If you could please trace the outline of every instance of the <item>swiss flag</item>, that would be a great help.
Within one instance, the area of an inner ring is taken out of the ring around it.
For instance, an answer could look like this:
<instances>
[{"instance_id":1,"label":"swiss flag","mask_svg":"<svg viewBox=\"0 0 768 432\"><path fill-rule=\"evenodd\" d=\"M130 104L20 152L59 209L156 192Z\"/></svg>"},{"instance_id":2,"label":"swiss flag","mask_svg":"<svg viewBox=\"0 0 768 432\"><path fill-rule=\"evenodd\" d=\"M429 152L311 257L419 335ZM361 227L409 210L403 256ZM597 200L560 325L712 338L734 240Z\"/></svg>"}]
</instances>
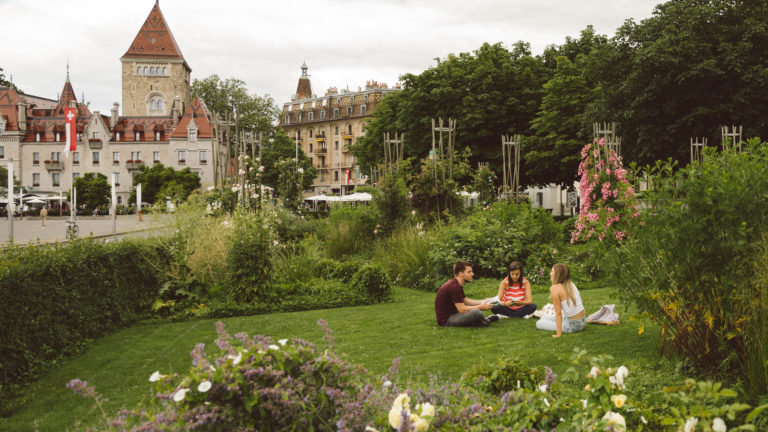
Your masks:
<instances>
[{"instance_id":1,"label":"swiss flag","mask_svg":"<svg viewBox=\"0 0 768 432\"><path fill-rule=\"evenodd\" d=\"M77 134L76 129L76 108L64 108L65 122L66 139L65 143L64 152L75 151L76 149Z\"/></svg>"}]
</instances>

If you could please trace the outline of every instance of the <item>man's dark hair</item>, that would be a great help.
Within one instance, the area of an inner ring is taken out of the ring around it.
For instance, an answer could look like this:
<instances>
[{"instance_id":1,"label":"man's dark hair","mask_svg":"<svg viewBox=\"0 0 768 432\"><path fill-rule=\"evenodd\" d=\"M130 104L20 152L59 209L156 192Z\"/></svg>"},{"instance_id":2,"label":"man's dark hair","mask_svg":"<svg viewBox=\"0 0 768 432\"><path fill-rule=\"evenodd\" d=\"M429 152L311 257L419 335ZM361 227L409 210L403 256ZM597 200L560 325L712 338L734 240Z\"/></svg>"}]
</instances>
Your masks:
<instances>
[{"instance_id":1,"label":"man's dark hair","mask_svg":"<svg viewBox=\"0 0 768 432\"><path fill-rule=\"evenodd\" d=\"M472 267L472 265L470 262L458 260L454 265L453 268L454 277L455 276L462 272L468 267Z\"/></svg>"}]
</instances>

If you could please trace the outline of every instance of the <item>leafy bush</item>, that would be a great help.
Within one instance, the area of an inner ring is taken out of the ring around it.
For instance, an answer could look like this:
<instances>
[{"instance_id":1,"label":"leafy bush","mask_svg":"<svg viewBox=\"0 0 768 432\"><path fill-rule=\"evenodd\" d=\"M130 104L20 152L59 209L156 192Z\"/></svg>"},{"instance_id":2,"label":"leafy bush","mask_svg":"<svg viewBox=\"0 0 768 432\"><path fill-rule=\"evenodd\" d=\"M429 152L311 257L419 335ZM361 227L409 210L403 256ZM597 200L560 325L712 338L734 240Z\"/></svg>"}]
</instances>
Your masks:
<instances>
[{"instance_id":1,"label":"leafy bush","mask_svg":"<svg viewBox=\"0 0 768 432\"><path fill-rule=\"evenodd\" d=\"M274 257L272 263L272 269L270 279L276 283L281 283L302 282L322 276L328 270L319 244L316 238L310 237L297 242L281 243L278 247L274 248Z\"/></svg>"},{"instance_id":2,"label":"leafy bush","mask_svg":"<svg viewBox=\"0 0 768 432\"><path fill-rule=\"evenodd\" d=\"M333 272L331 273L331 277L342 281L345 283L349 283L353 278L360 268L361 264L357 262L351 261L347 261L343 262L338 262L334 268Z\"/></svg>"},{"instance_id":3,"label":"leafy bush","mask_svg":"<svg viewBox=\"0 0 768 432\"><path fill-rule=\"evenodd\" d=\"M399 228L389 237L374 244L371 262L385 269L387 273L393 278L393 283L407 287L429 291L435 291L446 269L440 268L429 258L437 232L437 228L425 228L420 224L416 225L406 225Z\"/></svg>"},{"instance_id":4,"label":"leafy bush","mask_svg":"<svg viewBox=\"0 0 768 432\"><path fill-rule=\"evenodd\" d=\"M647 194L648 205L653 209L642 216L643 228L637 231L635 239L623 245L615 253L614 274L621 287L620 293L624 298L635 302L642 313L660 324L663 347L666 351L675 348L695 366L705 371L742 373L745 384L753 396L764 393L765 385L761 388L753 387L753 375L765 377L766 363L758 359L758 365L747 353L758 339L765 345L764 321L765 314L755 314L749 299L765 298L766 285L755 282L753 262L765 263L754 256L768 225L768 195L754 192L768 190L768 147L752 139L741 153L731 150L720 153L707 149L703 162L673 172L668 163L661 165L660 173L654 177L654 190Z\"/></svg>"},{"instance_id":5,"label":"leafy bush","mask_svg":"<svg viewBox=\"0 0 768 432\"><path fill-rule=\"evenodd\" d=\"M350 282L357 292L372 303L387 300L391 294L391 280L385 271L380 267L373 265L364 265L355 273Z\"/></svg>"},{"instance_id":6,"label":"leafy bush","mask_svg":"<svg viewBox=\"0 0 768 432\"><path fill-rule=\"evenodd\" d=\"M479 276L496 277L505 273L507 265L513 261L526 262L529 256L545 244L551 244L559 238L560 228L549 213L539 209L504 201L496 203L486 209L478 208L464 220L443 226L430 253L430 259L434 268L442 269L444 276L451 276L452 265L459 259L470 261L473 265L474 273Z\"/></svg>"},{"instance_id":7,"label":"leafy bush","mask_svg":"<svg viewBox=\"0 0 768 432\"><path fill-rule=\"evenodd\" d=\"M493 395L497 395L517 389L522 388L537 390L544 381L546 376L545 372L537 368L530 368L517 358L511 357L499 358L495 363L479 363L464 373L461 379L462 384L469 387L475 387L483 391Z\"/></svg>"},{"instance_id":8,"label":"leafy bush","mask_svg":"<svg viewBox=\"0 0 768 432\"><path fill-rule=\"evenodd\" d=\"M268 300L272 294L269 291L269 281L272 262L272 253L275 240L273 238L269 223L265 216L259 216L247 213L236 213L234 220L234 230L227 254L226 261L227 277L231 295L234 299L248 301L258 299L264 301Z\"/></svg>"},{"instance_id":9,"label":"leafy bush","mask_svg":"<svg viewBox=\"0 0 768 432\"><path fill-rule=\"evenodd\" d=\"M325 225L321 231L320 237L324 243L328 256L336 259L363 251L371 242L377 234L373 232L377 230L377 217L374 210L367 206L351 206L340 205L333 206Z\"/></svg>"},{"instance_id":10,"label":"leafy bush","mask_svg":"<svg viewBox=\"0 0 768 432\"><path fill-rule=\"evenodd\" d=\"M402 178L387 174L382 179L377 190L373 193L372 205L381 222L381 231L385 234L389 234L406 218L408 210L408 197L405 182Z\"/></svg>"},{"instance_id":11,"label":"leafy bush","mask_svg":"<svg viewBox=\"0 0 768 432\"><path fill-rule=\"evenodd\" d=\"M127 326L150 314L152 305L163 282L162 275L153 267L168 265L170 258L162 246L153 239L141 239L104 243L89 239L70 242L66 245L31 245L24 248L13 247L5 250L0 265L0 315L3 321L0 331L3 348L0 352L0 384L3 388L37 375L59 358L76 352L85 342L115 329ZM152 257L151 263L144 257Z\"/></svg>"}]
</instances>

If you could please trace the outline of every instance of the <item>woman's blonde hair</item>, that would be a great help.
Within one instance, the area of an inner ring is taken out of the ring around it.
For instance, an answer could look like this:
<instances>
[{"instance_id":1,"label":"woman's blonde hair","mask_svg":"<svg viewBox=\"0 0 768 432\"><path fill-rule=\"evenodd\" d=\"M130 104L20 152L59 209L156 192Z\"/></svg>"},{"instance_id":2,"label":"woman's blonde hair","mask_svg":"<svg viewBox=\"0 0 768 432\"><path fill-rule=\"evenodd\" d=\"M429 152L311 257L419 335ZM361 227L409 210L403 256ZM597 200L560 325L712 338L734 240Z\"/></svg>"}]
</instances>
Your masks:
<instances>
[{"instance_id":1,"label":"woman's blonde hair","mask_svg":"<svg viewBox=\"0 0 768 432\"><path fill-rule=\"evenodd\" d=\"M569 269L566 264L558 263L553 266L554 275L553 273L553 284L562 284L566 292L567 300L572 306L576 304L575 294L574 287L571 281Z\"/></svg>"}]
</instances>

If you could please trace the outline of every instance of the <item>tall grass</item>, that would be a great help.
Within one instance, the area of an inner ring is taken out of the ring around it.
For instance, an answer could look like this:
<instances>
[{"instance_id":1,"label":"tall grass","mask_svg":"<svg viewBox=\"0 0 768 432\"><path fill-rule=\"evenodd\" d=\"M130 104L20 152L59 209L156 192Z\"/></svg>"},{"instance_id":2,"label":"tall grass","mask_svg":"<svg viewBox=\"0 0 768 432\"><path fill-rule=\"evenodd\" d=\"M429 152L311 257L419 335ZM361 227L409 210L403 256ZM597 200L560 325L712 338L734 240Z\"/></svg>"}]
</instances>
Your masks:
<instances>
[{"instance_id":1,"label":"tall grass","mask_svg":"<svg viewBox=\"0 0 768 432\"><path fill-rule=\"evenodd\" d=\"M435 241L435 237L440 227L424 228L418 226L404 225L394 231L390 237L385 240L377 242L373 245L371 261L383 267L393 280L394 284L422 290L433 291L439 286L440 280L450 275L450 269L440 269L430 257L431 243Z\"/></svg>"},{"instance_id":2,"label":"tall grass","mask_svg":"<svg viewBox=\"0 0 768 432\"><path fill-rule=\"evenodd\" d=\"M761 398L768 399L768 265L768 234L764 234L760 241L754 263L755 274L754 295L746 304L749 309L749 315L751 319L745 329L746 364L745 369L745 386L752 399Z\"/></svg>"},{"instance_id":3,"label":"tall grass","mask_svg":"<svg viewBox=\"0 0 768 432\"><path fill-rule=\"evenodd\" d=\"M299 242L286 244L278 248L274 258L273 263L271 279L276 282L282 283L305 282L317 278L321 273L322 260L325 258L324 254L316 238L312 236Z\"/></svg>"}]
</instances>

